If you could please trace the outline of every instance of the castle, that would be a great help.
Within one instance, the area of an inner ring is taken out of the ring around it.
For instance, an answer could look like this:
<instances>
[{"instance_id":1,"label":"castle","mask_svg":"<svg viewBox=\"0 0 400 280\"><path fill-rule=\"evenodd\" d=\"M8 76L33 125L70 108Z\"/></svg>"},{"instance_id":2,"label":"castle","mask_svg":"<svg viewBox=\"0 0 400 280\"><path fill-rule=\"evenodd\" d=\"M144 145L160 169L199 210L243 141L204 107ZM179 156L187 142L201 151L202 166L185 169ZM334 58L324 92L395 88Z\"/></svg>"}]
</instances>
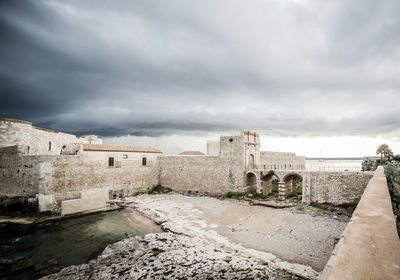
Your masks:
<instances>
[{"instance_id":1,"label":"castle","mask_svg":"<svg viewBox=\"0 0 400 280\"><path fill-rule=\"evenodd\" d=\"M294 175L303 178L303 201L307 203L311 201L333 202L346 196L330 193L331 186L318 175L305 171L305 158L294 153L268 152L260 151L260 137L256 132L242 131L239 135L221 136L219 141L207 141L207 154L193 153L178 155L165 155L159 150L149 147L106 145L94 135L79 137L71 134L35 127L30 122L11 119L0 119L0 203L16 201L36 205L39 212L57 213L64 215L104 208L109 200L133 195L148 191L158 184L178 192L195 192L212 195L221 195L231 192L254 192L266 194L271 193L271 182L274 175L279 181L279 195L283 198L290 193ZM336 191L347 187L346 176L341 176ZM359 187L353 196L359 196ZM350 202L355 197L348 197Z\"/></svg>"}]
</instances>

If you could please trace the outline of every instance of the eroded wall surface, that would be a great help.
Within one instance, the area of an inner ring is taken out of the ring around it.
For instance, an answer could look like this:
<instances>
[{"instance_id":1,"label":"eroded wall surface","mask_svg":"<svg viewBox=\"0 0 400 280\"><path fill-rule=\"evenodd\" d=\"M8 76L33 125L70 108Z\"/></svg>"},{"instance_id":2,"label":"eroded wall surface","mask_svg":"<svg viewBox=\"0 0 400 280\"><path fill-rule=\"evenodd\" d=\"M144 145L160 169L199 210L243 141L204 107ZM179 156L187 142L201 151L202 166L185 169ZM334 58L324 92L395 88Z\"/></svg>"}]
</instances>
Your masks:
<instances>
[{"instance_id":1,"label":"eroded wall surface","mask_svg":"<svg viewBox=\"0 0 400 280\"><path fill-rule=\"evenodd\" d=\"M127 161L116 159L115 166L109 168L107 158L100 160L87 160L81 156L63 155L38 155L34 156L18 155L18 146L0 149L0 196L9 197L37 198L39 202L39 210L60 213L72 213L75 206L75 213L97 208L101 205L105 207L108 199L133 195L139 192L145 192L159 183L159 165L154 154L148 155L148 161L146 167L142 165L141 157L133 158Z\"/></svg>"},{"instance_id":2,"label":"eroded wall surface","mask_svg":"<svg viewBox=\"0 0 400 280\"><path fill-rule=\"evenodd\" d=\"M309 198L309 202L326 203L330 203L338 205L358 202L373 174L372 172L308 172L304 173L303 184L305 184L305 189L303 192L304 199Z\"/></svg>"},{"instance_id":3,"label":"eroded wall surface","mask_svg":"<svg viewBox=\"0 0 400 280\"><path fill-rule=\"evenodd\" d=\"M230 191L243 191L243 171L240 171L241 166L236 165L228 159L212 156L162 156L160 159L160 166L161 170L160 175L160 184L165 187L168 187L179 192L186 192L188 191L218 195L225 194Z\"/></svg>"},{"instance_id":4,"label":"eroded wall surface","mask_svg":"<svg viewBox=\"0 0 400 280\"><path fill-rule=\"evenodd\" d=\"M4 148L0 148L0 196L9 197L26 197L35 198L39 190L40 170L39 161L37 156L19 156L18 153L24 153L20 146L12 146Z\"/></svg>"}]
</instances>

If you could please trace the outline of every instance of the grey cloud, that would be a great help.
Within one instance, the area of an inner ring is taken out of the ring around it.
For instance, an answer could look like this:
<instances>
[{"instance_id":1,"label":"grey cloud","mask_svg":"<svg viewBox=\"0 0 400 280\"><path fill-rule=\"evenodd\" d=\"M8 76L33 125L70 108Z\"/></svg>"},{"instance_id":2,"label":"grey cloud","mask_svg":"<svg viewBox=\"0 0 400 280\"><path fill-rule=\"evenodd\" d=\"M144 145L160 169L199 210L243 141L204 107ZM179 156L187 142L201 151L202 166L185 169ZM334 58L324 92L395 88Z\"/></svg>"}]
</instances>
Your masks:
<instances>
[{"instance_id":1,"label":"grey cloud","mask_svg":"<svg viewBox=\"0 0 400 280\"><path fill-rule=\"evenodd\" d=\"M400 71L400 55L398 51L400 40L399 1L254 1L250 3L230 1L210 1L192 2L169 0L168 4L152 1L6 1L0 2L0 61L0 116L29 120L37 125L78 134L94 133L103 136L143 135L156 136L184 133L218 132L251 129L282 135L364 135L389 134L399 130L400 90L398 75Z\"/></svg>"}]
</instances>

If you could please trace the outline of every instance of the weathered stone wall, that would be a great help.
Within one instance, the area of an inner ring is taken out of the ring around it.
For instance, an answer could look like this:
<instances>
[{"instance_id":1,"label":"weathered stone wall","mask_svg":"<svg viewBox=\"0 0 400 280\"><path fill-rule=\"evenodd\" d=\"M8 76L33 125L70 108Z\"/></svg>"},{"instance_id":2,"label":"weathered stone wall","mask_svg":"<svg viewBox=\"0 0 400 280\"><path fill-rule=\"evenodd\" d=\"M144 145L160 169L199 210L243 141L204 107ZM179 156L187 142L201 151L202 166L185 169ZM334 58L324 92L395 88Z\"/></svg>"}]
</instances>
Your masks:
<instances>
[{"instance_id":1,"label":"weathered stone wall","mask_svg":"<svg viewBox=\"0 0 400 280\"><path fill-rule=\"evenodd\" d=\"M160 156L160 167L161 171L160 176L160 184L165 187L168 187L179 192L185 192L189 191L193 192L206 193L214 195L218 195L225 194L230 191L243 191L243 171L240 166L236 165L228 158L222 158L214 156Z\"/></svg>"},{"instance_id":2,"label":"weathered stone wall","mask_svg":"<svg viewBox=\"0 0 400 280\"><path fill-rule=\"evenodd\" d=\"M0 147L4 147L18 145L24 145L29 146L31 139L31 131L32 125L30 122L14 120L10 119L0 119Z\"/></svg>"},{"instance_id":3,"label":"weathered stone wall","mask_svg":"<svg viewBox=\"0 0 400 280\"><path fill-rule=\"evenodd\" d=\"M267 170L305 170L305 156L298 156L294 153L285 152L281 152L261 151L260 154L260 161L259 168Z\"/></svg>"},{"instance_id":4,"label":"weathered stone wall","mask_svg":"<svg viewBox=\"0 0 400 280\"><path fill-rule=\"evenodd\" d=\"M74 135L32 126L32 123L24 121L9 119L0 119L0 147L14 146L15 145L28 147L27 154L32 155L59 155L61 152L62 146L72 143L100 143L103 141L92 135L78 138Z\"/></svg>"},{"instance_id":5,"label":"weathered stone wall","mask_svg":"<svg viewBox=\"0 0 400 280\"><path fill-rule=\"evenodd\" d=\"M40 172L37 156L19 156L19 154L26 152L18 146L9 146L11 147L0 148L0 196L15 197L24 197L35 198L38 191Z\"/></svg>"},{"instance_id":6,"label":"weathered stone wall","mask_svg":"<svg viewBox=\"0 0 400 280\"><path fill-rule=\"evenodd\" d=\"M31 132L31 139L29 144L30 146L30 154L37 155L60 155L62 148L62 146L71 143L77 143L83 141L79 139L74 135L59 132L32 127Z\"/></svg>"},{"instance_id":7,"label":"weathered stone wall","mask_svg":"<svg viewBox=\"0 0 400 280\"><path fill-rule=\"evenodd\" d=\"M237 136L221 136L219 143L219 152L220 156L160 156L160 182L164 187L168 187L174 190L182 192L190 191L194 192L207 193L217 195L225 194L230 191L245 191L246 189L244 178L245 174L245 143L243 135Z\"/></svg>"},{"instance_id":8,"label":"weathered stone wall","mask_svg":"<svg viewBox=\"0 0 400 280\"><path fill-rule=\"evenodd\" d=\"M363 193L366 186L373 175L373 172L306 172L303 179L303 193L304 199L309 199L310 202L340 204L354 203L358 202ZM304 190L305 186L306 190Z\"/></svg>"},{"instance_id":9,"label":"weathered stone wall","mask_svg":"<svg viewBox=\"0 0 400 280\"><path fill-rule=\"evenodd\" d=\"M120 160L116 157L114 167L108 167L107 157L102 160L88 160L80 156L60 155L20 156L21 147L14 146L0 149L0 197L38 198L40 211L47 211L61 213L79 212L96 208L100 205L105 206L110 197L120 197L132 195L139 192L145 192L159 183L159 166L156 154L144 154L148 157L147 166L142 166L141 156L135 158L131 157L129 161ZM101 194L97 199L94 195ZM69 200L74 202L64 203ZM64 204L65 211L63 211L63 202ZM104 200L99 200L100 196Z\"/></svg>"},{"instance_id":10,"label":"weathered stone wall","mask_svg":"<svg viewBox=\"0 0 400 280\"><path fill-rule=\"evenodd\" d=\"M219 141L207 141L207 155L212 156L219 156L220 150L220 145Z\"/></svg>"},{"instance_id":11,"label":"weathered stone wall","mask_svg":"<svg viewBox=\"0 0 400 280\"><path fill-rule=\"evenodd\" d=\"M58 202L73 199L81 199L85 194L96 188L98 192L108 192L110 196L106 199L133 195L139 192L144 192L155 186L159 183L159 166L157 161L150 165L142 166L140 160L122 161L115 161L115 167L108 167L108 161L89 161L84 159L80 156L41 156L40 161L41 181L39 185L39 191L42 201L46 201L46 206L43 202L38 204L42 211L54 211L59 212L63 209ZM103 201L105 207L106 200Z\"/></svg>"}]
</instances>

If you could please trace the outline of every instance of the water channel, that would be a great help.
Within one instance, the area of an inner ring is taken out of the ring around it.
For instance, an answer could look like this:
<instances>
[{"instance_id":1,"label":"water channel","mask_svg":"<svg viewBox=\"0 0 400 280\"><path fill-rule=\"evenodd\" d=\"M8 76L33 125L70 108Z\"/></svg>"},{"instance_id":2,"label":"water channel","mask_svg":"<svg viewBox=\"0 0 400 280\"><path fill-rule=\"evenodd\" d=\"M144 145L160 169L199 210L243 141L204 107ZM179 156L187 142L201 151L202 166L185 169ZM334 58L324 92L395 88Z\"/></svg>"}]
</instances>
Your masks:
<instances>
[{"instance_id":1,"label":"water channel","mask_svg":"<svg viewBox=\"0 0 400 280\"><path fill-rule=\"evenodd\" d=\"M36 226L0 224L0 278L11 279L35 279L58 270L66 266L85 263L99 255L107 245L128 237L163 231L160 227L150 220L133 210L127 209L101 213L43 223Z\"/></svg>"}]
</instances>

